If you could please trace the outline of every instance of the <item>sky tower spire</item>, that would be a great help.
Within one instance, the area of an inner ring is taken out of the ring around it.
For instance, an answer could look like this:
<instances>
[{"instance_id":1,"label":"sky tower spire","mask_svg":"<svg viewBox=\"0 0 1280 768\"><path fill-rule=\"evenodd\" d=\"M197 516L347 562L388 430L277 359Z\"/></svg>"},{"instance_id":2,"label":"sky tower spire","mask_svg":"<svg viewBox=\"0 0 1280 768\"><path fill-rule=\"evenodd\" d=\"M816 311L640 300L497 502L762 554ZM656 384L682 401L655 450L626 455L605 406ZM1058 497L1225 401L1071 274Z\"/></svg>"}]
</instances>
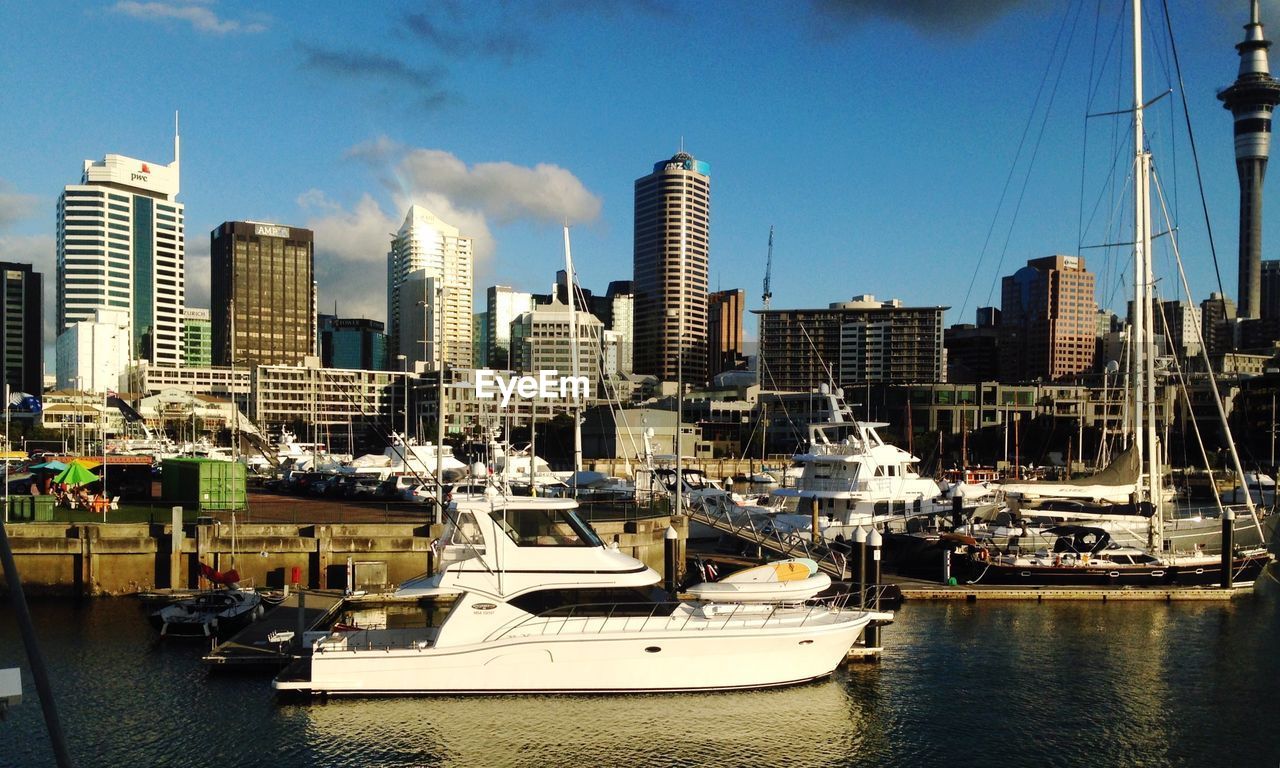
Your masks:
<instances>
[{"instance_id":1,"label":"sky tower spire","mask_svg":"<svg viewBox=\"0 0 1280 768\"><path fill-rule=\"evenodd\" d=\"M1235 46L1241 59L1237 81L1218 92L1218 97L1233 114L1236 164L1240 188L1239 267L1239 318L1258 318L1264 314L1260 304L1262 212L1262 188L1269 156L1272 110L1280 100L1280 83L1270 74L1267 51L1272 43L1264 38L1260 15L1259 0L1251 0L1251 20L1245 27L1245 39ZM1265 313L1269 316L1280 316L1280 307L1268 307Z\"/></svg>"}]
</instances>

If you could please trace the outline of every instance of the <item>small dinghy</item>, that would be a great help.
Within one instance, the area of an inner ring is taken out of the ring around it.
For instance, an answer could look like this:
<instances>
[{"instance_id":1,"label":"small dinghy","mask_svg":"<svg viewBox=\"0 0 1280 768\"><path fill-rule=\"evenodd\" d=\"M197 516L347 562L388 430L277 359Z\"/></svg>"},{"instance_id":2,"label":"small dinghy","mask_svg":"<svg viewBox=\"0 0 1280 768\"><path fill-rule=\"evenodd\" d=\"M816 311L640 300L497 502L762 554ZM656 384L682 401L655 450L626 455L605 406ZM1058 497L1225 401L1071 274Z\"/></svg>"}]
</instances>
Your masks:
<instances>
[{"instance_id":1,"label":"small dinghy","mask_svg":"<svg viewBox=\"0 0 1280 768\"><path fill-rule=\"evenodd\" d=\"M829 587L831 583L830 577L819 570L815 561L805 558L794 558L764 564L733 573L716 582L705 582L691 586L686 590L688 594L699 600L724 603L768 603L799 602L810 599Z\"/></svg>"}]
</instances>

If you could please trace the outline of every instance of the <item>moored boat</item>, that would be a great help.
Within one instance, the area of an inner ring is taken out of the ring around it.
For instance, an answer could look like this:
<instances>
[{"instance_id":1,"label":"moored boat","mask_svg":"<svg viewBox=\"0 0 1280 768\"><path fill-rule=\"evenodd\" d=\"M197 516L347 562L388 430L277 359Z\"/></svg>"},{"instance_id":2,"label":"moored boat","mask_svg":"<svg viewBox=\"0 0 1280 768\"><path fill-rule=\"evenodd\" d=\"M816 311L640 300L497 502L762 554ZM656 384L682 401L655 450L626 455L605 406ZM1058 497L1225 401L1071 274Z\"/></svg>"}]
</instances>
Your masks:
<instances>
[{"instance_id":1,"label":"moored boat","mask_svg":"<svg viewBox=\"0 0 1280 768\"><path fill-rule=\"evenodd\" d=\"M323 695L641 692L733 689L781 686L830 675L871 620L891 620L892 615L847 607L848 594L796 604L750 604L709 601L674 601L657 588L658 574L638 560L605 545L577 516L573 499L505 497L494 494L457 500L447 511L448 522L441 543L438 572L400 587L398 595L453 599L453 606L441 626L412 629L373 629L329 634L313 642L311 656L283 671L272 683L276 691Z\"/></svg>"}]
</instances>

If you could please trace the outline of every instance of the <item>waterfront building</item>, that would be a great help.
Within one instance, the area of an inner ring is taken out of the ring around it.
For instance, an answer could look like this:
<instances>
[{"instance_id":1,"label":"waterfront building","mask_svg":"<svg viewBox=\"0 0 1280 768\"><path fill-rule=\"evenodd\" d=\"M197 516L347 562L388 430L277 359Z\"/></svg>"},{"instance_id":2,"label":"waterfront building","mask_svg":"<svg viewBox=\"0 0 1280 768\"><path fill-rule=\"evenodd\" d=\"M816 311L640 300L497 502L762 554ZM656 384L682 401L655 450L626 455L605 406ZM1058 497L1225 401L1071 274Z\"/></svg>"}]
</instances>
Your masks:
<instances>
[{"instance_id":1,"label":"waterfront building","mask_svg":"<svg viewBox=\"0 0 1280 768\"><path fill-rule=\"evenodd\" d=\"M945 380L942 320L946 307L903 307L901 300L879 301L869 295L861 295L848 302L837 302L824 309L761 310L761 354L765 361L764 389L808 391L822 384L841 386L880 382L887 383L932 382Z\"/></svg>"},{"instance_id":2,"label":"waterfront building","mask_svg":"<svg viewBox=\"0 0 1280 768\"><path fill-rule=\"evenodd\" d=\"M387 316L390 354L405 355L411 369L420 362L432 370L443 364L467 368L472 362L473 240L420 205L412 205L402 226L392 239L388 259ZM412 296L404 295L406 284L417 280ZM425 326L431 335L421 334Z\"/></svg>"},{"instance_id":3,"label":"waterfront building","mask_svg":"<svg viewBox=\"0 0 1280 768\"><path fill-rule=\"evenodd\" d=\"M97 311L124 312L131 337L127 357L173 367L182 363L182 313L185 303L185 262L184 205L175 200L179 190L179 140L175 134L173 163L164 165L108 153L101 162L85 160L80 184L66 185L57 205L56 298L56 325L59 336L79 322L94 322ZM69 379L59 372L62 381Z\"/></svg>"},{"instance_id":4,"label":"waterfront building","mask_svg":"<svg viewBox=\"0 0 1280 768\"><path fill-rule=\"evenodd\" d=\"M590 383L589 392L598 393L600 377L602 323L587 312L577 312L574 320L577 327L576 341L572 335L570 326L569 305L556 302L521 314L511 325L511 346L514 363L513 370L533 374L543 370L555 370L562 376L577 375L586 376ZM575 370L574 363L575 356L578 362Z\"/></svg>"},{"instance_id":5,"label":"waterfront building","mask_svg":"<svg viewBox=\"0 0 1280 768\"><path fill-rule=\"evenodd\" d=\"M511 353L511 324L521 315L534 309L535 303L533 294L514 290L510 286L498 285L487 288L486 295L487 332L481 344L478 338L478 346L483 346L487 349L485 363L484 367L491 367L508 370L513 368L514 362Z\"/></svg>"},{"instance_id":6,"label":"waterfront building","mask_svg":"<svg viewBox=\"0 0 1280 768\"><path fill-rule=\"evenodd\" d=\"M43 274L34 271L31 264L0 262L0 364L3 368L0 379L9 386L11 392L23 392L39 397L43 390Z\"/></svg>"},{"instance_id":7,"label":"waterfront building","mask_svg":"<svg viewBox=\"0 0 1280 768\"><path fill-rule=\"evenodd\" d=\"M311 230L271 223L246 221L226 221L211 231L213 361L220 365L240 364L295 364L306 356L316 354L317 322L313 234ZM234 344L229 336L234 326Z\"/></svg>"},{"instance_id":8,"label":"waterfront building","mask_svg":"<svg viewBox=\"0 0 1280 768\"><path fill-rule=\"evenodd\" d=\"M674 381L682 367L684 381L699 384L707 381L707 302L710 224L710 165L682 151L668 160L656 162L651 173L634 181L634 372L656 376L665 381Z\"/></svg>"},{"instance_id":9,"label":"waterfront building","mask_svg":"<svg viewBox=\"0 0 1280 768\"><path fill-rule=\"evenodd\" d=\"M1026 266L1003 278L1001 316L1001 381L1013 382L1038 380L1055 381L1093 370L1097 351L1096 306L1094 294L1094 275L1086 269L1085 260L1079 256L1056 255L1027 261Z\"/></svg>"},{"instance_id":10,"label":"waterfront building","mask_svg":"<svg viewBox=\"0 0 1280 768\"><path fill-rule=\"evenodd\" d=\"M745 362L743 355L743 312L745 305L745 292L739 288L709 293L707 297L708 307L708 358L707 379L712 379L721 372L740 368Z\"/></svg>"},{"instance_id":11,"label":"waterfront building","mask_svg":"<svg viewBox=\"0 0 1280 768\"><path fill-rule=\"evenodd\" d=\"M121 311L96 310L92 319L72 323L57 337L56 350L57 388L83 391L102 392L117 388L120 377L129 367L132 344L136 339L131 333L128 313Z\"/></svg>"},{"instance_id":12,"label":"waterfront building","mask_svg":"<svg viewBox=\"0 0 1280 768\"><path fill-rule=\"evenodd\" d=\"M384 370L388 369L387 340L383 323L376 320L352 318L339 318L333 315L320 315L320 354L322 367L373 370Z\"/></svg>"},{"instance_id":13,"label":"waterfront building","mask_svg":"<svg viewBox=\"0 0 1280 768\"><path fill-rule=\"evenodd\" d=\"M169 389L176 389L193 394L243 402L250 391L250 369L246 367L233 368L226 366L188 367L174 368L148 365L144 362L136 362L128 367L120 382L120 390L144 397Z\"/></svg>"},{"instance_id":14,"label":"waterfront building","mask_svg":"<svg viewBox=\"0 0 1280 768\"><path fill-rule=\"evenodd\" d=\"M1236 46L1240 59L1237 81L1219 92L1218 97L1233 115L1235 158L1240 191L1239 236L1239 318L1250 319L1262 317L1261 296L1261 276L1263 185L1268 161L1273 108L1280 100L1280 82L1270 74L1267 52L1271 42L1264 38L1258 2L1253 2L1244 40Z\"/></svg>"},{"instance_id":15,"label":"waterfront building","mask_svg":"<svg viewBox=\"0 0 1280 768\"><path fill-rule=\"evenodd\" d=\"M403 398L410 375L403 372L330 368L321 367L318 356L304 358L300 365L260 365L252 368L249 415L263 432L297 424L311 431L305 437L322 437L322 442L333 445L334 439L360 433L369 428L378 428L384 435L390 426L400 430L400 420L392 418L393 398Z\"/></svg>"},{"instance_id":16,"label":"waterfront building","mask_svg":"<svg viewBox=\"0 0 1280 768\"><path fill-rule=\"evenodd\" d=\"M212 363L212 337L211 314L209 309L186 307L183 313L183 367L209 367Z\"/></svg>"}]
</instances>

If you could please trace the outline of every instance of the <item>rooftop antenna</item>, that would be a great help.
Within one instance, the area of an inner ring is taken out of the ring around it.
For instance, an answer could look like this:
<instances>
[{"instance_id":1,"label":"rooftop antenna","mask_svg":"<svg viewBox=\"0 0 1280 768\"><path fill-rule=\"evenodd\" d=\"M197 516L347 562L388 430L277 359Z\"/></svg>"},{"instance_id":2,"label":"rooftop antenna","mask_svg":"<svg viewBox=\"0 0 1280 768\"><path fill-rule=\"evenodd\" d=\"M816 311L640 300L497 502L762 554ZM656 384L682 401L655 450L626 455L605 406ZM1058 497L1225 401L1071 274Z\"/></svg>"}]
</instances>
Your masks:
<instances>
[{"instance_id":1,"label":"rooftop antenna","mask_svg":"<svg viewBox=\"0 0 1280 768\"><path fill-rule=\"evenodd\" d=\"M174 116L174 158L172 166L175 172L175 183L180 179L180 145L179 122L179 113L175 109ZM175 189L175 197L178 191Z\"/></svg>"}]
</instances>

